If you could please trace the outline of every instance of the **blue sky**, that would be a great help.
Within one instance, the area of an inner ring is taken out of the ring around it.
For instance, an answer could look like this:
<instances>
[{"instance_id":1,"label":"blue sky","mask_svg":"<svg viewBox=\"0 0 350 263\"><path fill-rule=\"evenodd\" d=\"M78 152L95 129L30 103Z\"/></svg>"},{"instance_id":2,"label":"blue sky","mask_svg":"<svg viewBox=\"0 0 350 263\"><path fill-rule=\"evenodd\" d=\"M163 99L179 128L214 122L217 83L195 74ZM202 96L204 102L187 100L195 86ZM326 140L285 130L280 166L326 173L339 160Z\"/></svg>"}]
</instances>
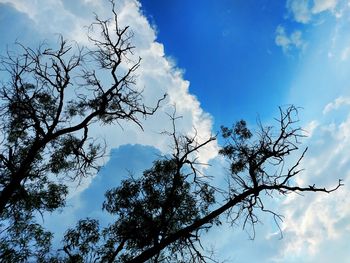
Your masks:
<instances>
[{"instance_id":1,"label":"blue sky","mask_svg":"<svg viewBox=\"0 0 350 263\"><path fill-rule=\"evenodd\" d=\"M221 258L233 262L346 262L350 260L349 244L350 228L350 202L348 198L350 173L350 43L350 4L343 0L265 0L259 1L205 0L201 1L173 0L166 1L144 0L119 0L118 5L120 22L131 27L135 34L136 54L144 58L138 73L138 84L144 91L146 102L152 103L165 92L169 94L160 111L144 122L144 132L134 125L122 122L123 130L118 127L93 127L92 136L99 136L107 141L111 157L105 159L106 165L99 175L84 182L82 187L72 192L69 202L70 206L57 217L48 217L45 224L58 232L73 224L79 216L95 215L103 219L99 209L100 197L94 197L92 193L102 193L126 174L128 170L138 173L149 166L158 153L170 153L169 139L158 133L171 127L166 113L171 113L175 103L179 115L184 116L178 124L179 131L193 134L193 127L200 131L203 139L216 132L221 125L228 125L242 117L254 126L258 114L263 122L271 123L278 112L278 106L292 103L303 108L300 112L301 125L308 131L309 136L303 143L310 148L303 164L305 171L297 182L301 184L315 183L330 186L340 178L344 179L345 187L331 195L317 195L295 196L269 201L270 206L285 215L282 226L284 237L281 241L271 218L262 215L262 224L258 226L256 240L250 241L248 235L238 227L232 229L227 226L209 233L205 242L214 243ZM56 43L58 33L83 45L88 45L85 26L91 24L93 11L106 18L110 16L108 3L104 0L0 0L0 53L5 52L7 47L11 48L16 39L35 48L44 39L50 44ZM217 146L215 142L199 154L200 160L218 165L222 161L216 156ZM211 169L207 171L221 181L224 176L221 170ZM66 223L57 228L57 221Z\"/></svg>"},{"instance_id":2,"label":"blue sky","mask_svg":"<svg viewBox=\"0 0 350 263\"><path fill-rule=\"evenodd\" d=\"M234 119L252 116L252 119L263 108L264 114L270 114L274 111L273 107L265 107L267 102L272 105L278 105L285 100L285 87L278 83L285 83L294 71L295 61L287 60L275 42L275 33L276 27L281 21L286 11L284 1L202 1L200 5L194 1L146 1L142 1L144 11L146 15L157 30L157 40L164 44L165 53L176 61L176 65L185 70L184 77L191 81L190 92L196 95L204 109L215 117L215 127L224 123L229 124Z\"/></svg>"}]
</instances>

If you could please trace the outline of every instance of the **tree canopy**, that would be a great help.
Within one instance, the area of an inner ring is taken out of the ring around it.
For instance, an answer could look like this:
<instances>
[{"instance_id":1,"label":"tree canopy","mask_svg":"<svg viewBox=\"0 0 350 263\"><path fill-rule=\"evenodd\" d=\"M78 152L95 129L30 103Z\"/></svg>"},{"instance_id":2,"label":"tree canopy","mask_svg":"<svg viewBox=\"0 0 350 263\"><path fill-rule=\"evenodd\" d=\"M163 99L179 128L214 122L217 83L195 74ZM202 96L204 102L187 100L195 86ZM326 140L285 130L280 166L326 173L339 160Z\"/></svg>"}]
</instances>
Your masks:
<instances>
[{"instance_id":1,"label":"tree canopy","mask_svg":"<svg viewBox=\"0 0 350 263\"><path fill-rule=\"evenodd\" d=\"M303 133L298 124L298 109L293 106L282 108L275 127L260 125L256 131L250 130L244 120L236 122L230 127L222 127L220 136L223 140L219 153L230 165L226 186L214 186L212 178L198 161L196 156L206 145L217 139L215 135L199 142L198 135L179 134L176 129L176 115L170 115L174 130L164 133L173 139L173 154L159 158L141 175L131 176L106 192L102 210L114 216L114 222L102 227L97 220L92 218L81 219L75 226L67 230L62 242L62 247L55 251L51 246L52 233L44 229L36 219L37 215L65 207L69 182L78 182L98 170L97 159L104 154L104 146L90 136L89 128L95 121L103 125L110 125L124 120L133 122L142 129L142 117L153 114L159 107L163 97L154 105L144 105L141 91L136 88L135 72L141 63L141 58L133 62L132 34L128 27L119 27L117 13L111 0L113 20L101 20L97 15L95 22L91 25L89 38L94 48L88 49L60 38L58 48L50 48L45 43L34 49L18 44L21 49L19 54L9 52L1 58L1 69L8 73L9 78L4 80L0 91L1 101L0 108L1 124L0 165L0 258L3 262L198 262L216 261L214 257L202 248L201 236L215 225L219 226L225 219L233 223L238 219L253 226L258 222L256 210L266 211L279 218L278 213L265 209L261 195L275 196L280 194L285 195L295 192L319 192L330 193L342 185L341 181L332 189L310 185L306 186L298 185L294 179L303 170L299 167L307 149L303 150L294 163L286 162L290 154L298 154Z\"/></svg>"},{"instance_id":2,"label":"tree canopy","mask_svg":"<svg viewBox=\"0 0 350 263\"><path fill-rule=\"evenodd\" d=\"M20 54L9 53L1 58L2 70L8 74L9 78L3 82L0 93L1 101L0 114L1 118L0 189L0 202L1 234L1 257L13 262L26 260L33 255L41 254L40 249L36 247L32 248L32 242L46 251L46 242L51 235L34 222L33 212L51 211L64 206L67 193L67 180L79 181L97 169L96 159L103 155L103 146L89 136L89 128L93 122L98 122L102 125L109 125L123 120L133 122L142 128L140 118L155 113L162 98L153 106L143 105L142 92L136 88L134 72L138 68L141 58L134 62L130 57L134 48L130 41L132 35L128 28L119 28L116 14L113 8L115 27L112 34L109 20L101 20L96 16L96 22L91 25L89 33L97 30L99 38L95 39L92 35L88 36L94 48L81 48L77 43L70 43L61 37L57 48L52 48L43 43L37 50L18 44L21 49Z\"/></svg>"}]
</instances>

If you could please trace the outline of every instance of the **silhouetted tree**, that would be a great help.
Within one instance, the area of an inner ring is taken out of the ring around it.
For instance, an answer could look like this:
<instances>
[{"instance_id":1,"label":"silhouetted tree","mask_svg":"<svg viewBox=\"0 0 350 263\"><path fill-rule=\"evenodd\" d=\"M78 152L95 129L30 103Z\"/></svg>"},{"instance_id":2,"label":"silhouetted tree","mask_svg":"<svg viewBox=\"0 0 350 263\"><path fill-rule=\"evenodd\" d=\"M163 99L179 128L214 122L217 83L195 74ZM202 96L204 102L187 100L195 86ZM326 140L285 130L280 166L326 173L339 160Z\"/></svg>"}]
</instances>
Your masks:
<instances>
[{"instance_id":1,"label":"silhouetted tree","mask_svg":"<svg viewBox=\"0 0 350 263\"><path fill-rule=\"evenodd\" d=\"M96 159L103 154L103 147L89 136L89 127L94 123L101 125L130 121L143 128L139 118L154 114L157 109L160 101L153 107L144 106L141 92L136 88L134 73L140 65L140 59L133 61L132 51L134 48L131 43L132 33L127 27L120 28L112 0L114 20L113 21L97 19L89 29L89 38L93 47L89 49L81 47L77 44L68 42L61 37L56 50L43 44L36 50L19 45L20 49L18 55L12 52L1 58L1 69L10 75L8 81L3 81L0 93L1 98L0 111L1 120L0 169L0 258L2 262L21 262L36 258L37 261L44 260L44 256L48 251L52 234L43 230L34 218L37 212L51 211L64 206L67 193L67 181L72 180L77 182L97 169Z\"/></svg>"},{"instance_id":2,"label":"silhouetted tree","mask_svg":"<svg viewBox=\"0 0 350 263\"><path fill-rule=\"evenodd\" d=\"M295 126L297 121L297 109L293 106L280 110L280 117L278 121L278 128L259 126L259 130L254 135L243 120L235 123L231 128L223 127L221 133L225 141L219 153L230 162L230 171L226 188L216 188L208 175L200 168L201 164L197 162L196 153L216 138L212 136L200 144L197 139L197 135L187 136L177 134L175 127L175 116L173 116L173 132L167 134L173 137L174 145L174 152L172 156L155 161L151 169L145 171L141 177L132 177L121 182L121 185L106 192L106 200L103 205L104 210L115 216L115 222L102 229L97 221L89 218L79 221L76 228L68 230L64 238L64 250L68 261L85 262L200 262L215 261L214 257L206 252L201 245L201 234L207 231L214 225L220 225L223 219L235 224L239 220L243 221L243 228L249 223L253 228L258 221L256 210L267 212L278 218L278 214L265 208L262 195L273 197L277 194L285 195L296 192L320 192L329 193L336 190L342 185L340 179L337 186L331 189L314 186L299 186L294 179L302 171L299 167L307 148L302 152L299 158L287 167L288 163L286 158L299 149L299 140L303 135L301 128ZM224 198L218 199L221 194Z\"/></svg>"},{"instance_id":3,"label":"silhouetted tree","mask_svg":"<svg viewBox=\"0 0 350 263\"><path fill-rule=\"evenodd\" d=\"M113 21L97 19L91 26L89 38L94 47L87 49L59 38L58 48L52 49L43 44L36 50L19 45L21 49L19 56L10 52L1 59L2 70L10 75L9 81L3 82L0 92L1 139L0 150L0 258L1 262L172 262L207 262L215 259L202 248L201 235L215 225L220 225L225 218L233 223L243 219L243 225L250 224L254 227L258 220L256 210L268 211L275 217L280 217L277 213L265 209L261 194L271 196L296 192L331 192L341 187L341 181L332 189L321 188L314 185L304 186L297 185L294 179L301 171L299 167L306 150L304 150L296 162L287 168L286 158L298 150L302 130L296 126L297 109L293 106L281 111L277 129L261 126L254 136L244 121L237 122L230 128L222 126L222 136L225 142L219 153L230 162L230 172L226 188L215 187L211 177L197 160L197 152L214 140L215 135L200 143L196 134L192 136L177 134L175 122L177 117L172 115L173 131L165 133L173 139L173 154L158 160L139 177L131 176L116 187L107 191L103 209L114 216L115 221L105 227L101 227L96 219L87 218L79 221L75 228L68 229L64 236L62 249L56 253L51 250L50 241L53 235L37 223L36 217L44 212L50 212L65 206L67 183L72 180L78 182L98 168L95 160L103 154L103 149L97 141L89 136L89 129L94 122L104 125L126 121L133 122L142 128L140 118L152 114L159 108L160 99L154 107L148 107L143 104L142 94L135 86L134 74L140 63L140 59L133 61L131 40L132 34L127 27L119 28L113 0L112 1Z\"/></svg>"}]
</instances>

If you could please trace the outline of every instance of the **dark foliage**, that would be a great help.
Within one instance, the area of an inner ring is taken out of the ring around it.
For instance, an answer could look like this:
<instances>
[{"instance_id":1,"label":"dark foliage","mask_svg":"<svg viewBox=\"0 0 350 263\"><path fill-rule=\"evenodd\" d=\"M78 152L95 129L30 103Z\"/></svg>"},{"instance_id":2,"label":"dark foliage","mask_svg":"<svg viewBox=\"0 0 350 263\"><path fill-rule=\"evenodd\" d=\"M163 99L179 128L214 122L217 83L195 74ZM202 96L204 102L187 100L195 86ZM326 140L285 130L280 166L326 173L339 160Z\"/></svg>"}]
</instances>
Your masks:
<instances>
[{"instance_id":1,"label":"dark foliage","mask_svg":"<svg viewBox=\"0 0 350 263\"><path fill-rule=\"evenodd\" d=\"M173 131L164 133L173 139L173 155L156 160L152 167L140 176L131 176L116 187L107 191L103 209L115 218L108 226L101 226L97 220L89 218L80 220L75 227L67 230L61 251L52 252L50 245L52 234L44 230L35 218L44 212L50 212L65 206L68 181L78 181L97 170L96 159L103 154L103 149L97 141L89 136L89 128L94 122L102 125L130 121L142 127L140 118L152 114L157 110L160 100L153 108L143 105L142 93L136 89L134 74L141 60L133 61L131 40L132 34L127 27L119 28L113 0L111 0L114 27L111 31L111 21L96 18L96 22L91 25L90 32L99 33L99 38L89 36L94 48L85 49L60 38L58 48L52 49L43 44L36 50L22 46L19 56L10 52L1 61L2 70L9 74L9 80L3 83L0 92L1 139L0 150L0 262L192 262L215 261L214 256L202 247L201 238L206 231L225 220L235 224L238 219L253 227L258 221L256 210L269 212L274 218L279 218L278 214L265 208L262 196L273 197L277 194L286 195L295 192L320 192L329 193L341 187L341 181L332 189L321 188L314 185L304 186L297 185L294 179L302 171L299 167L306 150L302 151L294 163L286 160L292 153L297 154L302 131L297 125L297 109L292 106L280 111L276 128L259 125L259 130L252 132L244 121L239 121L231 127L222 127L222 136L225 142L219 152L231 165L226 187L214 188L212 178L197 160L197 153L216 138L212 137L200 142L196 133L192 136L178 134L175 125L176 117L172 115Z\"/></svg>"},{"instance_id":2,"label":"dark foliage","mask_svg":"<svg viewBox=\"0 0 350 263\"><path fill-rule=\"evenodd\" d=\"M198 178L198 171L195 167L195 162L190 155L214 139L214 137L199 145L193 138L184 136L176 137L174 131L173 135L176 140L176 151L172 158L167 158L156 161L151 169L145 171L141 177L137 178L131 177L126 180L122 181L121 185L106 192L106 200L103 205L103 209L115 216L116 221L100 231L96 221L89 219L79 221L76 228L68 230L65 236L64 248L70 260L79 256L79 260L86 262L91 255L85 255L81 247L95 247L88 252L94 254L94 260L110 262L129 262L139 253L160 245L167 239L185 227L190 225L209 213L209 207L215 203L215 190L204 177ZM155 256L154 261L172 260L176 262L183 260L185 255L193 254L194 257L197 249L194 244L199 240L197 234L189 233L169 244L165 250ZM90 225L94 225L93 236L97 237L91 241L81 238L79 242L71 242L75 237L84 237L90 229ZM208 228L200 226L196 231ZM84 227L86 221L88 226Z\"/></svg>"},{"instance_id":3,"label":"dark foliage","mask_svg":"<svg viewBox=\"0 0 350 263\"><path fill-rule=\"evenodd\" d=\"M88 261L81 248L91 247L90 253L94 253L94 259L100 262L200 262L215 261L215 257L203 248L201 242L201 235L215 224L220 225L222 220L227 220L231 223L243 222L243 228L248 224L253 228L258 221L256 211L269 212L275 219L280 219L280 215L264 207L262 196L273 197L277 194L286 195L295 192L322 192L329 193L337 189L342 185L340 180L336 187L332 189L319 188L314 185L305 187L296 185L294 179L302 170L298 167L307 149L303 150L296 162L285 168L288 156L299 149L299 138L303 137L301 128L295 127L297 120L297 109L292 106L284 110L280 109L279 128L261 126L254 135L243 121L236 122L231 128L222 127L222 136L226 141L219 153L230 162L230 173L226 190L215 188L209 176L199 172L199 165L194 154L216 138L212 137L199 144L196 136L177 135L175 127L175 117L173 117L174 129L173 133L166 133L174 139L174 153L172 158L157 160L151 169L145 171L141 177L124 180L119 187L107 191L103 208L115 216L115 222L100 231L95 220L80 221L75 229L68 230L64 240L68 258L80 257L83 262ZM77 243L70 242L72 236L84 237L91 227L84 228L82 222L89 222L95 226L92 232L93 242L83 238ZM225 198L219 202L215 199L219 194Z\"/></svg>"},{"instance_id":4,"label":"dark foliage","mask_svg":"<svg viewBox=\"0 0 350 263\"><path fill-rule=\"evenodd\" d=\"M1 138L0 151L0 220L1 224L0 239L0 258L9 262L21 262L35 258L39 260L48 248L51 235L43 230L40 225L35 223L34 214L51 211L64 206L67 193L66 183L73 180L79 183L82 178L97 170L96 159L103 155L103 147L93 138L89 138L89 127L96 122L103 126L122 121L132 121L142 128L140 118L154 113L157 109L160 101L153 107L146 107L142 101L142 94L135 86L134 74L141 60L132 61L133 47L130 42L132 35L128 27L120 28L112 1L115 27L111 30L109 20L105 21L96 17L96 22L92 24L89 30L99 34L99 38L88 37L94 47L90 49L80 47L74 43L69 43L61 37L56 50L43 44L36 50L18 44L21 50L18 54L9 51L1 60L1 69L9 76L8 81L3 81L0 93Z\"/></svg>"}]
</instances>

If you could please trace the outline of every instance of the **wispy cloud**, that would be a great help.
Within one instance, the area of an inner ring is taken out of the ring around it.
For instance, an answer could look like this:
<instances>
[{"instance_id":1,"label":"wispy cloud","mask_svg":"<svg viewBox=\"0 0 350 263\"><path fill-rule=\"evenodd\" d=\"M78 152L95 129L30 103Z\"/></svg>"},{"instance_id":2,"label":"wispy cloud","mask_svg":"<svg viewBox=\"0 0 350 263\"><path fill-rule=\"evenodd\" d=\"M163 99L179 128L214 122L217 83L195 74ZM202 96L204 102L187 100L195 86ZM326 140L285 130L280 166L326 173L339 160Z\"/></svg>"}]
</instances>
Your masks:
<instances>
[{"instance_id":1,"label":"wispy cloud","mask_svg":"<svg viewBox=\"0 0 350 263\"><path fill-rule=\"evenodd\" d=\"M339 0L312 0L314 1L306 0L287 0L287 4L286 5L288 10L293 17L293 19L297 22L306 24L312 21L314 15L316 15L322 12L329 11L333 12L332 11L336 8L338 1Z\"/></svg>"},{"instance_id":2,"label":"wispy cloud","mask_svg":"<svg viewBox=\"0 0 350 263\"><path fill-rule=\"evenodd\" d=\"M276 45L281 47L284 53L287 53L293 49L302 49L306 47L306 43L302 38L302 32L298 30L293 31L291 34L287 34L286 30L283 26L279 25L276 30L276 34L275 41Z\"/></svg>"},{"instance_id":3,"label":"wispy cloud","mask_svg":"<svg viewBox=\"0 0 350 263\"><path fill-rule=\"evenodd\" d=\"M312 8L311 11L313 14L317 14L321 12L329 10L332 11L336 7L338 0L314 0L314 3Z\"/></svg>"},{"instance_id":4,"label":"wispy cloud","mask_svg":"<svg viewBox=\"0 0 350 263\"><path fill-rule=\"evenodd\" d=\"M313 120L309 122L303 129L303 130L305 133L304 135L308 137L312 137L313 134L319 126L319 122L317 120Z\"/></svg>"},{"instance_id":5,"label":"wispy cloud","mask_svg":"<svg viewBox=\"0 0 350 263\"><path fill-rule=\"evenodd\" d=\"M287 7L288 11L292 14L295 20L296 21L302 23L307 23L311 20L310 5L308 0L288 0L287 3Z\"/></svg>"},{"instance_id":6,"label":"wispy cloud","mask_svg":"<svg viewBox=\"0 0 350 263\"><path fill-rule=\"evenodd\" d=\"M345 61L349 58L350 54L350 47L346 47L342 50L341 54L340 59L341 57L341 61Z\"/></svg>"},{"instance_id":7,"label":"wispy cloud","mask_svg":"<svg viewBox=\"0 0 350 263\"><path fill-rule=\"evenodd\" d=\"M346 105L350 105L350 97L346 97L340 96L333 101L329 103L325 106L323 110L323 114L326 114L341 107L342 106Z\"/></svg>"}]
</instances>

